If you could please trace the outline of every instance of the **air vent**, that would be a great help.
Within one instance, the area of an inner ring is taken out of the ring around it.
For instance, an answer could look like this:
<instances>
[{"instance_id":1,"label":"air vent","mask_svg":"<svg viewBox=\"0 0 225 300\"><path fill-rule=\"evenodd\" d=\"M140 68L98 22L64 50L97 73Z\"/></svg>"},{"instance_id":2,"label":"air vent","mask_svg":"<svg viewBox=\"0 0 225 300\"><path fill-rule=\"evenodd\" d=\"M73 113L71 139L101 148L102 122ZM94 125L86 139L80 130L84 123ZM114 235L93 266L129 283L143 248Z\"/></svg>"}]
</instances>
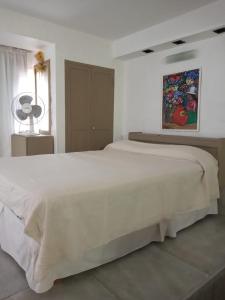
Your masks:
<instances>
[{"instance_id":1,"label":"air vent","mask_svg":"<svg viewBox=\"0 0 225 300\"><path fill-rule=\"evenodd\" d=\"M223 27L218 29L217 29L213 31L214 33L219 34L225 33L225 27Z\"/></svg>"},{"instance_id":2,"label":"air vent","mask_svg":"<svg viewBox=\"0 0 225 300\"><path fill-rule=\"evenodd\" d=\"M198 53L197 50L190 50L188 51L187 51L171 55L166 57L165 59L165 63L168 64L175 63L188 60L194 59L196 58Z\"/></svg>"},{"instance_id":3,"label":"air vent","mask_svg":"<svg viewBox=\"0 0 225 300\"><path fill-rule=\"evenodd\" d=\"M177 40L173 42L172 43L176 45L181 45L187 43L183 40Z\"/></svg>"},{"instance_id":4,"label":"air vent","mask_svg":"<svg viewBox=\"0 0 225 300\"><path fill-rule=\"evenodd\" d=\"M142 52L146 54L153 53L155 51L151 49L146 49L142 51Z\"/></svg>"}]
</instances>

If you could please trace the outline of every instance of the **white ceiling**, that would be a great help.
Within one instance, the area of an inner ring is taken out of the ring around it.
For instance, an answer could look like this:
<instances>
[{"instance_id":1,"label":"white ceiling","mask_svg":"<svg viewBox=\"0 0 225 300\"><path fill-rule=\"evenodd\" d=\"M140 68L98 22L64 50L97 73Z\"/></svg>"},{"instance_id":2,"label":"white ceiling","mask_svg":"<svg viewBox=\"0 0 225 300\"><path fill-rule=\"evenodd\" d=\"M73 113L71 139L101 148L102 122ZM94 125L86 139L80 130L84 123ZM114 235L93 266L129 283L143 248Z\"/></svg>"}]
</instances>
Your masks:
<instances>
[{"instance_id":1,"label":"white ceiling","mask_svg":"<svg viewBox=\"0 0 225 300\"><path fill-rule=\"evenodd\" d=\"M111 40L114 40L170 19L215 1L217 0L38 0L0 0L0 7L14 10L72 28Z\"/></svg>"}]
</instances>

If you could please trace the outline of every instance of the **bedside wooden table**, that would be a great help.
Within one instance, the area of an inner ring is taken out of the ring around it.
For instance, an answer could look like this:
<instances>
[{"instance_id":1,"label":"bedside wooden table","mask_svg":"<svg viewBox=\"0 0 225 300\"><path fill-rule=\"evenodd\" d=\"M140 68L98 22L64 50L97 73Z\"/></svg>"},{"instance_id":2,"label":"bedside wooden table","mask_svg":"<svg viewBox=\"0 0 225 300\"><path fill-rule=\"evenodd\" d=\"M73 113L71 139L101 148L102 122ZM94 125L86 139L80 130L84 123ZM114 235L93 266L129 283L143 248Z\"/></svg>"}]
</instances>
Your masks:
<instances>
[{"instance_id":1,"label":"bedside wooden table","mask_svg":"<svg viewBox=\"0 0 225 300\"><path fill-rule=\"evenodd\" d=\"M50 135L35 135L37 136L18 134L12 134L11 137L11 152L12 156L28 156L32 155L49 154L53 154L54 152L54 137Z\"/></svg>"}]
</instances>

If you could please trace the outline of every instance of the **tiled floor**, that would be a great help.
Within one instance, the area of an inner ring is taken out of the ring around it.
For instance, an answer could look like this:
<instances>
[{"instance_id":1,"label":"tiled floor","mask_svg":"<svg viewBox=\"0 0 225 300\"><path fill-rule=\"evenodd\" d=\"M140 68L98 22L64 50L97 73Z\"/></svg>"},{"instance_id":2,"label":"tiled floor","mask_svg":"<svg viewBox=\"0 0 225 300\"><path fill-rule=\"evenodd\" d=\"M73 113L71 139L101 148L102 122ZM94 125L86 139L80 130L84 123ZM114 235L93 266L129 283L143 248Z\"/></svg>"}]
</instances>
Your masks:
<instances>
[{"instance_id":1,"label":"tiled floor","mask_svg":"<svg viewBox=\"0 0 225 300\"><path fill-rule=\"evenodd\" d=\"M154 243L121 259L98 268L60 281L49 292L40 295L36 294L28 288L25 277L23 272L11 258L0 250L0 300L65 300L159 300L225 300L225 217L219 216L212 216L179 233L177 239L168 239L163 243Z\"/></svg>"}]
</instances>

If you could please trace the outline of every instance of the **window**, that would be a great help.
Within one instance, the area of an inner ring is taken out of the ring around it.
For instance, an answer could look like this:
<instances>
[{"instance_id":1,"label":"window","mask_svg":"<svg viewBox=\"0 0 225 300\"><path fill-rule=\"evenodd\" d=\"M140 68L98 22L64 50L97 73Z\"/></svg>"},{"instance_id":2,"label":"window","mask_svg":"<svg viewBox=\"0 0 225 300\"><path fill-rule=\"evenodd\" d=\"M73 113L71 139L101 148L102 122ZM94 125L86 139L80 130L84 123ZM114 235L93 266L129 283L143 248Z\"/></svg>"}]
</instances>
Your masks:
<instances>
[{"instance_id":1,"label":"window","mask_svg":"<svg viewBox=\"0 0 225 300\"><path fill-rule=\"evenodd\" d=\"M42 71L38 71L36 67L34 66L35 88L35 100L36 104L41 106L44 110L42 117L39 122L36 126L40 134L50 134L51 132L51 103L50 82L50 61L48 60L44 62L44 64L46 68Z\"/></svg>"},{"instance_id":2,"label":"window","mask_svg":"<svg viewBox=\"0 0 225 300\"><path fill-rule=\"evenodd\" d=\"M50 61L48 60L43 62L44 68L40 71L33 63L33 53L29 53L29 55L26 72L24 76L20 76L18 85L19 87L19 93L17 93L17 97L21 96L25 94L32 96L33 100L31 104L41 106L42 110L40 117L36 118L33 118L32 122L33 124L33 129L35 133L45 134L46 135L51 134L51 104L50 81ZM29 117L25 120L20 121L18 118L15 118L14 123L14 133L22 133L29 132L31 128L30 126L31 122ZM15 111L21 108L16 100L13 104L12 110Z\"/></svg>"}]
</instances>

